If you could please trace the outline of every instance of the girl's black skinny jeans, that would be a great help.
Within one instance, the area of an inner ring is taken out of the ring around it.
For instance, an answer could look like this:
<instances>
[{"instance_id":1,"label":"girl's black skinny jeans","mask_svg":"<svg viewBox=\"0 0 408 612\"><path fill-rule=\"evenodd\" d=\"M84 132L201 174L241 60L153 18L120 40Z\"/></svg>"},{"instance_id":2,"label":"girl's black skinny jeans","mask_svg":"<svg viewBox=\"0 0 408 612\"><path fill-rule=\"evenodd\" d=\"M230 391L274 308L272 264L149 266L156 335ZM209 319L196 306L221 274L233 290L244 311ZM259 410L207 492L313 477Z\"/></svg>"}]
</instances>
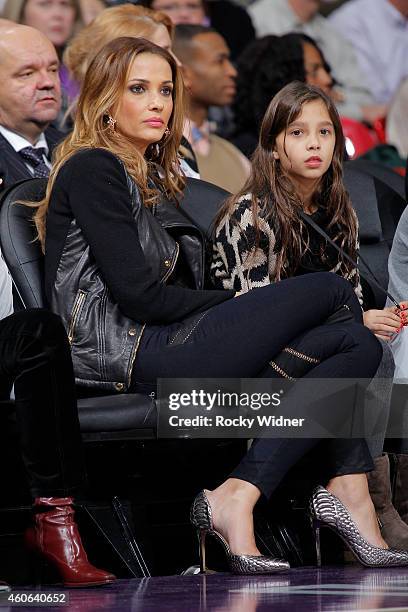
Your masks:
<instances>
[{"instance_id":1,"label":"girl's black skinny jeans","mask_svg":"<svg viewBox=\"0 0 408 612\"><path fill-rule=\"evenodd\" d=\"M305 336L302 348L305 353L319 358L320 362L306 376L317 378L357 378L370 380L376 372L382 356L381 345L370 331L362 325L362 311L350 283L333 273L322 272L289 279L253 290L180 322L164 326L148 326L143 335L133 372L131 391L155 391L157 378L235 378L266 377L273 374L269 362L287 346L301 336ZM265 496L269 497L287 472L301 457L318 443L319 439L293 439L261 438L256 441L230 476L250 482L259 488ZM365 472L374 468L365 439L326 439L322 445L325 463L330 466L331 476ZM355 322L331 324L329 331L325 330L324 321L345 304L354 314Z\"/></svg>"}]
</instances>

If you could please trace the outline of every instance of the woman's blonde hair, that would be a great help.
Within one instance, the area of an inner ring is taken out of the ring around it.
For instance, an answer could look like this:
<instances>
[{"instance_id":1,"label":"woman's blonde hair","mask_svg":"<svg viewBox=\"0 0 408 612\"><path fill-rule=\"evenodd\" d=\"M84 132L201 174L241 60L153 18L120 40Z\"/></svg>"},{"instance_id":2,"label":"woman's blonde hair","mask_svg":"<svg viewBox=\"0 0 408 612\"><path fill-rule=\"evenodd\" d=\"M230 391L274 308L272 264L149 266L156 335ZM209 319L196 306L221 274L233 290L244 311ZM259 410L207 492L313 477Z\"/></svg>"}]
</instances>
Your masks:
<instances>
[{"instance_id":1,"label":"woman's blonde hair","mask_svg":"<svg viewBox=\"0 0 408 612\"><path fill-rule=\"evenodd\" d=\"M99 14L92 22L78 33L67 46L63 56L63 62L67 67L71 75L80 85L83 81L86 71L93 58L107 43L116 38L128 36L149 38L160 24L165 26L171 39L173 35L173 25L169 17L163 13L151 10L145 7L127 4L106 9Z\"/></svg>"},{"instance_id":2,"label":"woman's blonde hair","mask_svg":"<svg viewBox=\"0 0 408 612\"><path fill-rule=\"evenodd\" d=\"M52 190L59 171L65 162L78 151L89 148L102 148L109 151L121 159L130 175L137 184L144 204L148 206L156 202L160 189L167 197L178 198L184 186L184 181L180 172L177 154L182 134L184 117L183 88L183 81L175 60L169 52L142 38L121 37L114 40L101 49L92 61L87 71L78 102L73 130L56 149L45 198L39 203L34 217L40 241L44 248L46 215ZM134 59L141 53L148 53L162 57L171 67L173 83L173 109L168 125L169 132L157 143L153 143L148 147L144 156L137 150L132 140L111 127L108 121L110 114L114 112L127 85L128 77ZM157 165L161 167L160 173L154 172L155 188L149 184L149 178Z\"/></svg>"}]
</instances>

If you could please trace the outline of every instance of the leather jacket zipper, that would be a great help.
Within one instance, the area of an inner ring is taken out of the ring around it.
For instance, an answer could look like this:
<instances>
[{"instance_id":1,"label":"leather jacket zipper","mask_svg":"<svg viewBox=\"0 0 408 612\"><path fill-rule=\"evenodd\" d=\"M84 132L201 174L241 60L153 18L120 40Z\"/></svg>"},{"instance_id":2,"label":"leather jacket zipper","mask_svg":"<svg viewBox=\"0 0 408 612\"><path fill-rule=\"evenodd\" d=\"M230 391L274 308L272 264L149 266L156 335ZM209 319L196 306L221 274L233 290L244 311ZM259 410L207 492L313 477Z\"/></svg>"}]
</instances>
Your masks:
<instances>
[{"instance_id":1,"label":"leather jacket zipper","mask_svg":"<svg viewBox=\"0 0 408 612\"><path fill-rule=\"evenodd\" d=\"M178 259L179 251L179 245L176 241L176 251L174 256L170 267L162 279L162 282L165 282L170 276L174 270L176 264Z\"/></svg>"},{"instance_id":2,"label":"leather jacket zipper","mask_svg":"<svg viewBox=\"0 0 408 612\"><path fill-rule=\"evenodd\" d=\"M135 361L137 351L139 347L143 332L147 324L143 324L138 338L133 347L129 364L128 371L128 375L127 384L128 388L130 387L134 361Z\"/></svg>"},{"instance_id":3,"label":"leather jacket zipper","mask_svg":"<svg viewBox=\"0 0 408 612\"><path fill-rule=\"evenodd\" d=\"M73 342L73 335L76 323L86 297L86 292L80 289L73 306L71 320L68 332L68 339L71 346Z\"/></svg>"}]
</instances>

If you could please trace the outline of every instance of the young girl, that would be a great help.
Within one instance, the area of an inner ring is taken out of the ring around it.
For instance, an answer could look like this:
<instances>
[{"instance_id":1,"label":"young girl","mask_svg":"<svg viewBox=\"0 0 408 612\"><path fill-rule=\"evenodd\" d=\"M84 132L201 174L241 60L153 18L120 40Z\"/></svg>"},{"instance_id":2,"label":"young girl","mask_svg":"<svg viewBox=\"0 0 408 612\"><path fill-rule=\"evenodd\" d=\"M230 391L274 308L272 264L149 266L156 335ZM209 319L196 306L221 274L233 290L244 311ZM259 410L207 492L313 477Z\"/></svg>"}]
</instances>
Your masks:
<instances>
[{"instance_id":1,"label":"young girl","mask_svg":"<svg viewBox=\"0 0 408 612\"><path fill-rule=\"evenodd\" d=\"M344 141L339 117L331 97L315 87L301 82L293 82L282 89L272 100L263 119L258 146L254 154L252 175L240 193L227 200L216 221L216 233L211 271L215 286L242 292L287 278L319 271L331 271L346 278L351 284L362 304L362 292L357 269L305 221L300 212L306 213L340 247L355 260L358 252L358 229L356 216L342 181L342 161ZM363 313L364 324L380 338L386 341L400 328L400 318L395 307L370 311ZM393 511L391 541L408 548L408 528ZM384 475L383 487L389 487L386 457L379 457L375 465ZM299 303L299 317L305 306Z\"/></svg>"},{"instance_id":2,"label":"young girl","mask_svg":"<svg viewBox=\"0 0 408 612\"><path fill-rule=\"evenodd\" d=\"M339 117L331 98L318 88L299 82L293 82L285 87L274 97L267 110L262 123L259 144L254 154L252 175L240 193L228 199L217 218L213 260L211 268L213 281L217 287L242 292L290 277L318 271L333 271L349 280L362 304L362 293L358 271L301 218L300 209L307 214L352 258L356 260L358 248L358 233L357 218L342 181L342 161L344 141ZM393 307L382 310L371 310L364 313L364 324L380 338L387 340L400 328L400 318Z\"/></svg>"},{"instance_id":3,"label":"young girl","mask_svg":"<svg viewBox=\"0 0 408 612\"><path fill-rule=\"evenodd\" d=\"M309 375L317 378L346 377L371 378L378 367L382 351L378 342L358 321L361 316L356 297L347 282L326 272L267 286L234 300L235 291L205 289L204 245L201 235L178 206L160 196L175 197L183 188L183 179L178 173L177 153L183 126L183 83L174 58L165 50L141 38L118 38L102 48L88 67L78 105L73 133L61 144L57 152L46 196L37 214L37 225L45 247L45 283L47 296L53 310L60 314L68 331L76 377L86 386L119 392L154 391L158 377L269 377L274 372L270 362L299 336L314 340L326 319L345 304L356 315L357 321L327 326L336 340ZM286 561L260 555L254 539L252 511L261 494L269 497L290 467L319 440L307 439L276 439L264 437L257 440L230 476L216 490L199 493L192 509L192 521L201 536L202 566L204 570L204 543L207 532L222 539L232 571L239 573L269 573L289 568ZM313 497L314 518L330 524L341 534L364 563L372 565L408 565L408 553L390 550L380 535L365 476L373 465L364 439L336 440L325 441L325 463L330 466L326 489L320 488ZM302 407L305 403L295 386L292 398ZM301 317L296 317L301 299L306 300Z\"/></svg>"}]
</instances>

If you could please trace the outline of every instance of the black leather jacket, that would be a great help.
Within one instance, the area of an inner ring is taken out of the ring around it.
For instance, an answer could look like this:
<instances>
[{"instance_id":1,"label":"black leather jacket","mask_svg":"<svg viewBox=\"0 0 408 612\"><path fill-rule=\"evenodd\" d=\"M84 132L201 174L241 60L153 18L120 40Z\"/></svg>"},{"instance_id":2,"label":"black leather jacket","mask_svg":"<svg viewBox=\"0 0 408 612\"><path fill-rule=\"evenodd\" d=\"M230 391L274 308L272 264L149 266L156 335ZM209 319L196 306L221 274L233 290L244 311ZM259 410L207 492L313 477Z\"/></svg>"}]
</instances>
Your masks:
<instances>
[{"instance_id":1,"label":"black leather jacket","mask_svg":"<svg viewBox=\"0 0 408 612\"><path fill-rule=\"evenodd\" d=\"M102 276L90 252L90 248L81 230L73 218L66 239L51 296L51 308L61 316L68 332L77 384L108 390L127 391L131 382L132 369L145 326L123 315L118 306L113 300ZM157 279L162 283L185 284L186 277L191 288L202 289L204 285L205 269L205 245L203 236L200 231L181 210L168 203L162 202L148 209L142 203L138 188L127 173L127 181L131 196L132 212L137 225L143 251Z\"/></svg>"}]
</instances>

